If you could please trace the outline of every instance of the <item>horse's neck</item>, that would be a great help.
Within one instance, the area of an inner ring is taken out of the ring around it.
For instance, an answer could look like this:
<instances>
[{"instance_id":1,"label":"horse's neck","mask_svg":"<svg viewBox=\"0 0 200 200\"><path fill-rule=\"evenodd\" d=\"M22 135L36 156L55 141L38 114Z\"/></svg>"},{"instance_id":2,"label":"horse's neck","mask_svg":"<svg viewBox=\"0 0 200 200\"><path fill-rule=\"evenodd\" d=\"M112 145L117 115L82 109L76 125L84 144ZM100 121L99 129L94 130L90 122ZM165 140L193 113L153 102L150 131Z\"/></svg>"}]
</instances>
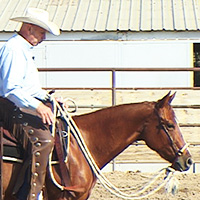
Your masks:
<instances>
[{"instance_id":1,"label":"horse's neck","mask_svg":"<svg viewBox=\"0 0 200 200\"><path fill-rule=\"evenodd\" d=\"M152 106L146 103L142 103L138 104L123 105L107 109L104 109L100 111L85 115L79 116L74 118L82 134L89 149L95 160L100 167L104 165L125 149L129 145L133 142L138 139L141 130L147 117L152 111Z\"/></svg>"}]
</instances>

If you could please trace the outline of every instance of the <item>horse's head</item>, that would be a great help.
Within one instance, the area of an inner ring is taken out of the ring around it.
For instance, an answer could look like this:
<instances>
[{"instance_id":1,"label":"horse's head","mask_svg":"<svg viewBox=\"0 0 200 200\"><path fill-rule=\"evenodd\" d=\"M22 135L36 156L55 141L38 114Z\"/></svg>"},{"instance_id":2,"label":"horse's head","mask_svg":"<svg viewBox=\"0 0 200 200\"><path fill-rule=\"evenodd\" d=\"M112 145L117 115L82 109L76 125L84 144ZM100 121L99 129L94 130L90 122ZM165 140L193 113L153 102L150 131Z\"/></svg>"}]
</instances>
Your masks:
<instances>
[{"instance_id":1,"label":"horse's head","mask_svg":"<svg viewBox=\"0 0 200 200\"><path fill-rule=\"evenodd\" d=\"M176 121L174 112L170 104L176 94L170 95L170 91L166 96L159 100L155 104L155 108L153 114L147 122L144 130L143 131L143 138L148 146L152 149L158 152L161 157L170 162L175 170L184 171L188 170L192 164L191 156L187 148L188 146L184 140Z\"/></svg>"}]
</instances>

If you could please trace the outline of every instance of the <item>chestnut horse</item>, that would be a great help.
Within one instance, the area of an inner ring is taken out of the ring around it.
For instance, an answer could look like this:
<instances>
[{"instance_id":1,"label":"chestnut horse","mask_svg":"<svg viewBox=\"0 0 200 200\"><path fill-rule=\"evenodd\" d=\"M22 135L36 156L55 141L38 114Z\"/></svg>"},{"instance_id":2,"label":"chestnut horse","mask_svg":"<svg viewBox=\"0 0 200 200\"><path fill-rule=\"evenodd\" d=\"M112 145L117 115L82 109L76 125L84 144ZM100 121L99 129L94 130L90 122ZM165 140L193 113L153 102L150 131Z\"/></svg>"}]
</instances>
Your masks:
<instances>
[{"instance_id":1,"label":"chestnut horse","mask_svg":"<svg viewBox=\"0 0 200 200\"><path fill-rule=\"evenodd\" d=\"M175 115L171 105L170 105L175 95L170 95L170 91L166 96L156 102L147 102L119 105L103 109L87 114L77 116L73 116L73 119L79 129L86 144L90 152L98 167L101 169L125 149L135 141L144 140L148 147L154 150L163 158L172 164L171 167L179 171L185 171L189 169L192 164L192 160L189 151L185 148L186 144L176 122ZM97 179L72 134L70 140L70 144L68 156L68 160L66 163L66 167L68 176L69 190L61 190L55 186L48 173L46 180L46 190L44 199L53 200L84 200L88 199ZM16 166L21 164L10 164L4 163L4 181L5 200L12 200L12 199L9 193L15 181L14 176ZM53 165L53 173L56 181L62 185L60 169L59 165Z\"/></svg>"}]
</instances>

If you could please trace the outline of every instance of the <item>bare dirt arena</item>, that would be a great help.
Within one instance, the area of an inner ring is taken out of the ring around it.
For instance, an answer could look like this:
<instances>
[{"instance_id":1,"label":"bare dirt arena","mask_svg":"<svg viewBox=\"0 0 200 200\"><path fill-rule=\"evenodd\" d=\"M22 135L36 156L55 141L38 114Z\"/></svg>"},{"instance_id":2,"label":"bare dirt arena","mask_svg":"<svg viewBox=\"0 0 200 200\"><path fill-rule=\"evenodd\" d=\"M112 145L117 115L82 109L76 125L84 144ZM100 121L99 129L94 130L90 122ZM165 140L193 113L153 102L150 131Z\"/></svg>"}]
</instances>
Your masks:
<instances>
[{"instance_id":1,"label":"bare dirt arena","mask_svg":"<svg viewBox=\"0 0 200 200\"><path fill-rule=\"evenodd\" d=\"M161 188L161 189L151 196L142 199L147 200L180 200L199 200L200 198L200 174L198 173L178 173L174 176L177 178L178 182L178 189L176 193L177 194L167 193L165 189L166 188ZM149 181L153 174L148 173L134 172L126 171L128 172L120 172L117 171L113 172L107 172L103 174L116 186L121 188L125 188L132 187L137 188L146 184L144 183ZM105 189L102 186L98 181L95 186L89 199L90 200L112 200L110 199L117 200L121 200L122 198L117 197L113 195Z\"/></svg>"}]
</instances>

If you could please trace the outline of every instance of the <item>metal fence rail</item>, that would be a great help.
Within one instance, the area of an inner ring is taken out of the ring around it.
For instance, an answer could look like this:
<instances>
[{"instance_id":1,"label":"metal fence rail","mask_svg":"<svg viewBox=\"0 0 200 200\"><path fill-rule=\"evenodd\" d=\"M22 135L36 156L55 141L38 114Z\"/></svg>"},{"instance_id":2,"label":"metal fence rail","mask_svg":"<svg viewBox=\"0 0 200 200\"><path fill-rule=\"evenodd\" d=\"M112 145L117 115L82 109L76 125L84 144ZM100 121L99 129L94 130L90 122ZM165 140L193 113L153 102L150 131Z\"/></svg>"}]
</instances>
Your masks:
<instances>
[{"instance_id":1,"label":"metal fence rail","mask_svg":"<svg viewBox=\"0 0 200 200\"><path fill-rule=\"evenodd\" d=\"M145 72L149 71L150 72L154 71L155 72L168 72L166 71L175 72L200 72L200 68L194 67L196 68L103 68L105 67L101 68L82 68L79 67L75 68L39 68L37 69L41 72L78 72L99 71L99 72L103 71L112 72L112 86L108 88L93 87L89 87L85 88L85 87L74 88L66 87L46 88L47 89L67 90L89 90L93 89L98 90L113 90L111 91L120 90L128 90L132 89L137 90L145 90L149 89L154 90L171 89L182 90L200 90L200 87L133 87L135 88L131 87L124 88L116 87L116 72L122 71L125 72L129 71L133 71L137 72L138 71Z\"/></svg>"},{"instance_id":2,"label":"metal fence rail","mask_svg":"<svg viewBox=\"0 0 200 200\"><path fill-rule=\"evenodd\" d=\"M95 67L85 68L76 67L72 68L55 68L51 67L53 68L38 68L39 72L72 72L99 71L103 71L112 72L112 86L109 88L100 88L96 87L82 88L59 87L49 88L46 87L45 89L67 90L93 90L91 89L100 90L111 90L112 92L112 105L116 105L116 90L131 90L129 89L138 90L145 90L149 89L154 90L161 90L165 89L172 90L200 90L200 87L144 87L138 88L140 87L135 88L131 87L125 88L117 88L116 85L116 72L123 71L125 72L130 71L138 71L145 72L149 71L150 72L154 71L165 72L169 71L174 72L195 72L200 71L200 68L195 67L193 68L185 68L187 67L179 68L169 68L171 67L165 68L159 68L161 67L153 68L146 68L142 67L138 68L139 67L131 68L104 68L106 67L98 68Z\"/></svg>"}]
</instances>

